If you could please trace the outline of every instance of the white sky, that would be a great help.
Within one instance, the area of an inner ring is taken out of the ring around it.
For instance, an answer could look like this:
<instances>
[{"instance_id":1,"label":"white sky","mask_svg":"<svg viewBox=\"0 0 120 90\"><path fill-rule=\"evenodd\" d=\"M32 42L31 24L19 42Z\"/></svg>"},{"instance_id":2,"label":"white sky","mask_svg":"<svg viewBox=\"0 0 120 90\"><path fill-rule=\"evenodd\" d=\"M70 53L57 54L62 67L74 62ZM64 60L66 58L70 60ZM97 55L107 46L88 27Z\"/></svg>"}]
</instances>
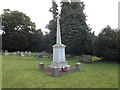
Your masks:
<instances>
[{"instance_id":1,"label":"white sky","mask_svg":"<svg viewBox=\"0 0 120 90\"><path fill-rule=\"evenodd\" d=\"M118 1L120 0L81 0L84 1L86 6L84 12L86 13L87 17L87 24L90 24L90 26L95 33L97 35L101 30L102 29L106 26L109 25L113 28L118 28ZM22 12L29 16L33 22L37 23L36 24L37 29L41 28L44 31L46 31L45 27L49 22L52 18L52 14L49 12L49 8L52 6L52 2L51 1L53 0L1 0L0 3L0 14L4 13L3 12L3 9L8 9L8 8L12 10L17 10ZM60 0L56 0L59 5Z\"/></svg>"}]
</instances>

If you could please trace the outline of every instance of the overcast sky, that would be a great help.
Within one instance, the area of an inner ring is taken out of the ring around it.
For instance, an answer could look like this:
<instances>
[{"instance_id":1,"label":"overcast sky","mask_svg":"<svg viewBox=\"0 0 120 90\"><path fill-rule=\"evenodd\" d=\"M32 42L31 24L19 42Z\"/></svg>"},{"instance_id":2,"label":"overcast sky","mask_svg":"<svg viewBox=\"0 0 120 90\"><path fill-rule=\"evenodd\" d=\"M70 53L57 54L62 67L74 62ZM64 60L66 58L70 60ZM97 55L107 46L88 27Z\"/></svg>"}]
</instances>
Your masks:
<instances>
[{"instance_id":1,"label":"overcast sky","mask_svg":"<svg viewBox=\"0 0 120 90\"><path fill-rule=\"evenodd\" d=\"M84 12L86 13L87 17L87 24L89 24L93 31L95 31L96 36L101 30L102 29L106 26L109 25L113 28L118 28L118 1L120 0L83 0L81 1L85 1L84 2L86 6ZM46 31L45 27L49 22L52 18L52 14L49 11L49 9L52 5L51 1L53 0L1 0L0 5L0 14L4 13L3 12L3 9L8 9L8 8L12 10L16 10L20 11L24 13L30 17L32 21L36 23L36 27L37 29L41 28L44 31ZM59 5L60 0L56 0Z\"/></svg>"}]
</instances>

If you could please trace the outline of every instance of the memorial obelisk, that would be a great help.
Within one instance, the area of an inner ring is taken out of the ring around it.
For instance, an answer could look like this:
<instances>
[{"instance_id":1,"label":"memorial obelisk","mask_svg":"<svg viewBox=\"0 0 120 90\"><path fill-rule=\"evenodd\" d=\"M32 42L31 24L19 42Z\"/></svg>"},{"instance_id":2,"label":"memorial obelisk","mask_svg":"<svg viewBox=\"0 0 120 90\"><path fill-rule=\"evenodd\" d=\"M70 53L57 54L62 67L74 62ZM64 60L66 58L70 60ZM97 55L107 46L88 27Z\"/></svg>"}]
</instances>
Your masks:
<instances>
[{"instance_id":1,"label":"memorial obelisk","mask_svg":"<svg viewBox=\"0 0 120 90\"><path fill-rule=\"evenodd\" d=\"M56 35L57 33L56 44L52 46L53 48L53 61L51 63L50 68L56 67L60 68L58 69L61 70L61 68L65 68L69 70L70 69L70 65L68 65L65 57L65 47L67 46L61 43L61 39L60 26L60 21L59 23L60 18L59 14L56 16L57 20L57 31Z\"/></svg>"}]
</instances>

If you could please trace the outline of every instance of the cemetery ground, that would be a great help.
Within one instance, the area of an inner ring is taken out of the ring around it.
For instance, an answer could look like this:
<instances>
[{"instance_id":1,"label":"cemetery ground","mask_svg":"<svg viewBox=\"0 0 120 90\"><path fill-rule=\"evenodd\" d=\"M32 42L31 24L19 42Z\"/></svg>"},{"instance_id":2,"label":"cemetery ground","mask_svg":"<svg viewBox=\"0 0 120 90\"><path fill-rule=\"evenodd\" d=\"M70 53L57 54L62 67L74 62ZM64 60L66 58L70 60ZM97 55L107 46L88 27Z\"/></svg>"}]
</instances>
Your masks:
<instances>
[{"instance_id":1,"label":"cemetery ground","mask_svg":"<svg viewBox=\"0 0 120 90\"><path fill-rule=\"evenodd\" d=\"M62 75L58 77L54 77L47 73L43 71L39 70L39 63L42 62L45 64L45 67L49 67L47 66L50 65L52 59L50 58L45 57L38 59L37 59L34 57L29 57L11 56L2 56L2 87L5 88L118 88L118 65L117 63L109 62L96 62L88 64L84 63L81 63L81 70L79 71L72 72ZM73 67L75 67L75 65L79 60L79 58L78 57L74 57L72 58L67 58L68 63Z\"/></svg>"}]
</instances>

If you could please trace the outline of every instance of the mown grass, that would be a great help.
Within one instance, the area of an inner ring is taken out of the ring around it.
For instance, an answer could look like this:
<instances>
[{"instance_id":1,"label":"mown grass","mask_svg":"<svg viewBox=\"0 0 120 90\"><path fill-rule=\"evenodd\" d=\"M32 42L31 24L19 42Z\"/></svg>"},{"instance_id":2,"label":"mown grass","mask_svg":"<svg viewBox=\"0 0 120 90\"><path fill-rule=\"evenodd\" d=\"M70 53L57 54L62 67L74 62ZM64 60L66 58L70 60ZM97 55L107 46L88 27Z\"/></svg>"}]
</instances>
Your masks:
<instances>
[{"instance_id":1,"label":"mown grass","mask_svg":"<svg viewBox=\"0 0 120 90\"><path fill-rule=\"evenodd\" d=\"M118 64L114 63L101 62L97 62L89 64L81 63L81 71L78 71L62 75L59 77L54 77L45 72L38 69L38 65L40 62L44 62L46 68L51 63L51 59L45 57L41 59L37 59L33 57L29 57L11 56L3 56L2 66L3 72L2 70L3 78L2 76L3 82L2 81L3 88L118 88ZM75 67L75 64L80 60L76 57L72 58L67 58L68 63L73 67Z\"/></svg>"},{"instance_id":2,"label":"mown grass","mask_svg":"<svg viewBox=\"0 0 120 90\"><path fill-rule=\"evenodd\" d=\"M0 89L2 89L2 56L0 56Z\"/></svg>"}]
</instances>

